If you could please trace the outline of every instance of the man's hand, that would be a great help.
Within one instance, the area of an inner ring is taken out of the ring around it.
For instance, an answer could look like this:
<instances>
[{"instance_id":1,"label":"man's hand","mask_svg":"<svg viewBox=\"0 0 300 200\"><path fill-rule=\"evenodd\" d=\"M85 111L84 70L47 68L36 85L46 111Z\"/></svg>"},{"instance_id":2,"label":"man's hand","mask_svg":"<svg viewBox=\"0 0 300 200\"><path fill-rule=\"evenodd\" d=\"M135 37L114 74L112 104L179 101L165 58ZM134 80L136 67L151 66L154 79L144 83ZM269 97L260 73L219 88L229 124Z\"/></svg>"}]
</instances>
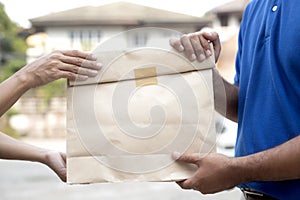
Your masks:
<instances>
[{"instance_id":1,"label":"man's hand","mask_svg":"<svg viewBox=\"0 0 300 200\"><path fill-rule=\"evenodd\" d=\"M89 77L93 77L97 75L101 65L96 63L96 59L91 54L83 52L76 50L67 50L63 51L57 50L49 54L44 56L29 64L25 66L20 70L16 74L25 81L23 82L28 85L28 89L44 85L58 79L63 78L67 78L71 80L85 80Z\"/></svg>"},{"instance_id":2,"label":"man's hand","mask_svg":"<svg viewBox=\"0 0 300 200\"><path fill-rule=\"evenodd\" d=\"M55 172L63 182L66 182L66 156L64 153L53 151L49 151L45 153L44 161L44 165L45 164Z\"/></svg>"},{"instance_id":3,"label":"man's hand","mask_svg":"<svg viewBox=\"0 0 300 200\"><path fill-rule=\"evenodd\" d=\"M184 34L180 39L171 39L170 41L170 45L178 51L180 52L184 52L187 58L191 61L195 61L196 59L200 62L204 61L206 58L211 56L212 55L212 51L210 47L210 41L213 45L215 58L216 63L218 59L220 54L221 49L221 45L218 33L206 29L199 32L192 33L188 34Z\"/></svg>"},{"instance_id":4,"label":"man's hand","mask_svg":"<svg viewBox=\"0 0 300 200\"><path fill-rule=\"evenodd\" d=\"M180 182L177 182L180 187L184 189L192 189L197 190L204 194L216 193L228 189L230 189L241 183L241 176L237 170L235 170L234 159L236 158L229 158L220 154L202 154L204 155L198 154L185 154L181 155L175 152L173 157L179 162L182 162L194 164L198 166L198 169L194 175L190 178Z\"/></svg>"}]
</instances>

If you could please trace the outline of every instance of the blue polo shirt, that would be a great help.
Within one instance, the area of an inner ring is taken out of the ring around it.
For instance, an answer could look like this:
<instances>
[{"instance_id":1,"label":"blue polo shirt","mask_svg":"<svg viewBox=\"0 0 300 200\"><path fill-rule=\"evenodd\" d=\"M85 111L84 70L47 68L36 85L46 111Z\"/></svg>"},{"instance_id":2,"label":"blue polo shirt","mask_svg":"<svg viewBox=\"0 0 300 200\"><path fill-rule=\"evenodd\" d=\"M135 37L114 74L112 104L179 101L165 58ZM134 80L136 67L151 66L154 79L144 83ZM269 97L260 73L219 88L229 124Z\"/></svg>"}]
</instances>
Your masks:
<instances>
[{"instance_id":1,"label":"blue polo shirt","mask_svg":"<svg viewBox=\"0 0 300 200\"><path fill-rule=\"evenodd\" d=\"M244 156L265 150L279 145L299 135L300 133L300 0L253 0L249 4L245 11L239 34L239 48L236 61L236 69L235 84L239 86L238 125L238 133L236 147L236 156ZM240 187L252 188L259 191L279 199L288 200L300 199L300 180L291 180L293 181L269 182L253 182L240 185ZM287 171L289 166L285 166Z\"/></svg>"}]
</instances>

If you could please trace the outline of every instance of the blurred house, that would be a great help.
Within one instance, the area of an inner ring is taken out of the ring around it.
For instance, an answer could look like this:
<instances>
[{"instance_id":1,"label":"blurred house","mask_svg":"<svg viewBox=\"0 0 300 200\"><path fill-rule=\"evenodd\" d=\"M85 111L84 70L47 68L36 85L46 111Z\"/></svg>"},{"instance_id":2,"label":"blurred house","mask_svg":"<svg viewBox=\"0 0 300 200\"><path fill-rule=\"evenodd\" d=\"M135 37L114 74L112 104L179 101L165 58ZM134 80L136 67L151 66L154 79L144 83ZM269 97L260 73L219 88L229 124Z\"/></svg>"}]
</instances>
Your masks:
<instances>
[{"instance_id":1,"label":"blurred house","mask_svg":"<svg viewBox=\"0 0 300 200\"><path fill-rule=\"evenodd\" d=\"M246 6L250 0L235 0L219 6L209 11L206 15L215 15L216 17L213 23L213 28L219 33L222 46L222 51L217 64L219 71L226 80L232 83L235 73L235 59L238 45L237 43L238 37L238 33L244 10Z\"/></svg>"},{"instance_id":2,"label":"blurred house","mask_svg":"<svg viewBox=\"0 0 300 200\"><path fill-rule=\"evenodd\" d=\"M37 34L29 37L27 42L30 47L27 53L27 60L30 62L43 54L48 53L56 49L77 49L86 51L90 51L99 43L119 33L130 29L144 27L158 27L171 29L183 33L188 33L197 31L205 27L213 27L219 34L224 47L220 58L218 64L220 71L228 81L232 82L234 74L234 63L235 53L237 49L237 38L239 26L244 9L249 0L234 0L211 10L201 17L197 17L173 12L126 2L120 2L103 5L95 7L91 6L82 7L50 14L32 19L31 18L32 27L36 30ZM154 33L146 32L142 32L129 38L127 42L137 46L143 46L147 40L149 40ZM162 37L171 37L169 34Z\"/></svg>"},{"instance_id":3,"label":"blurred house","mask_svg":"<svg viewBox=\"0 0 300 200\"><path fill-rule=\"evenodd\" d=\"M211 26L213 19L213 15L208 15L204 17L197 17L173 12L145 6L124 2L118 2L105 5L97 6L98 7L90 6L82 7L55 13L36 18L30 20L37 32L44 32L47 36L44 42L44 47L40 49L40 54L46 53L56 49L77 49L87 51L92 50L98 43L107 39L114 35L127 30L140 27L158 27L172 29L183 33L194 32L206 26ZM133 38L127 38L128 42L137 46L143 46L147 40L151 39L152 32L142 32L131 37ZM36 50L32 50L36 47L32 45L28 52L28 56L30 60L36 58ZM169 35L165 35L162 37L172 37Z\"/></svg>"},{"instance_id":4,"label":"blurred house","mask_svg":"<svg viewBox=\"0 0 300 200\"><path fill-rule=\"evenodd\" d=\"M234 66L237 47L237 37L239 26L247 0L236 0L220 6L208 12L202 17L197 17L163 10L135 4L122 2L109 4L96 7L90 6L77 8L55 13L32 19L31 20L32 25L36 33L27 38L27 43L30 47L27 52L28 62L29 62L55 49L77 49L86 51L90 51L99 43L121 32L131 29L141 27L158 27L172 29L184 33L194 32L206 27L212 27L219 33L223 47L218 64L219 71L228 81L232 82L235 71ZM23 126L23 129L18 131L27 134L30 127L30 136L43 137L64 136L65 132L65 118L66 100L55 98L51 100L47 113L41 114L37 113L39 100L27 97L20 100L15 106L18 110L22 110L22 116L17 116L11 120L12 126L17 129ZM143 32L126 39L134 46L143 46L147 40L151 39L153 33L149 32ZM172 35L163 35L162 37L170 38Z\"/></svg>"},{"instance_id":5,"label":"blurred house","mask_svg":"<svg viewBox=\"0 0 300 200\"><path fill-rule=\"evenodd\" d=\"M249 1L250 0L235 0L228 3L222 5L215 8L208 12L214 14L218 17L217 18L214 22L214 26L231 27L239 27L239 25L242 19L243 12L245 7Z\"/></svg>"}]
</instances>

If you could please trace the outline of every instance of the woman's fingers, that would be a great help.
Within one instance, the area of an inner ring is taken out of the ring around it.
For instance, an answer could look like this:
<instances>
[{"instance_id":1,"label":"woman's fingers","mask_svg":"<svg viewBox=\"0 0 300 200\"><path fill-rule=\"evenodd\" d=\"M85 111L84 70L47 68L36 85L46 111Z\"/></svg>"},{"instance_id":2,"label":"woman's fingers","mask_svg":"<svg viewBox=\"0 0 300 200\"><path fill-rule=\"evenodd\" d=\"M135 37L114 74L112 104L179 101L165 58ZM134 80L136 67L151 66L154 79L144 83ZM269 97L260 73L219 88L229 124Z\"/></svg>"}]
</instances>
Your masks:
<instances>
[{"instance_id":1,"label":"woman's fingers","mask_svg":"<svg viewBox=\"0 0 300 200\"><path fill-rule=\"evenodd\" d=\"M75 65L81 67L93 69L97 70L101 69L102 65L101 63L97 63L96 61L92 61L84 59L78 57L62 56L59 58L63 63Z\"/></svg>"},{"instance_id":2,"label":"woman's fingers","mask_svg":"<svg viewBox=\"0 0 300 200\"><path fill-rule=\"evenodd\" d=\"M53 63L58 63L54 67L58 69L59 73L58 77L61 78L67 78L71 80L78 80L80 81L85 80L89 77L94 77L98 75L98 70L100 70L102 66L102 64L96 62L96 58L91 54L75 50L66 50L62 51L54 51L51 57L52 60L56 60L57 61Z\"/></svg>"},{"instance_id":3,"label":"woman's fingers","mask_svg":"<svg viewBox=\"0 0 300 200\"><path fill-rule=\"evenodd\" d=\"M61 78L65 78L70 80L73 81L84 81L88 79L89 77L85 75L81 75L77 74L67 71L60 71L58 75L57 79Z\"/></svg>"},{"instance_id":4,"label":"woman's fingers","mask_svg":"<svg viewBox=\"0 0 300 200\"><path fill-rule=\"evenodd\" d=\"M85 75L90 77L94 77L97 76L98 72L97 70L90 69L77 66L77 65L68 64L62 63L58 68L61 70L70 72L76 74L81 75Z\"/></svg>"},{"instance_id":5,"label":"woman's fingers","mask_svg":"<svg viewBox=\"0 0 300 200\"><path fill-rule=\"evenodd\" d=\"M66 56L76 57L83 58L83 59L96 61L98 59L95 57L90 53L84 52L77 50L60 50L57 52L59 52Z\"/></svg>"}]
</instances>

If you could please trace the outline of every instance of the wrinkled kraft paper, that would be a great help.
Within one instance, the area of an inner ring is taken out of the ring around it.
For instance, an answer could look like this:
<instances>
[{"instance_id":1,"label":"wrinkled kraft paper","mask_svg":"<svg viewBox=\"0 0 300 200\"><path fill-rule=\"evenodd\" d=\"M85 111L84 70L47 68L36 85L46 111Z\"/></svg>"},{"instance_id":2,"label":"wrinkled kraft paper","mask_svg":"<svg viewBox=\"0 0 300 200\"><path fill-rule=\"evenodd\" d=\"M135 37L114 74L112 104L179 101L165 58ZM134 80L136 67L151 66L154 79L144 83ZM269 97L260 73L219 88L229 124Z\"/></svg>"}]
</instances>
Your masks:
<instances>
[{"instance_id":1,"label":"wrinkled kraft paper","mask_svg":"<svg viewBox=\"0 0 300 200\"><path fill-rule=\"evenodd\" d=\"M212 69L214 65L214 58L210 58L201 63L195 62L191 63L182 56L171 50L166 50L151 48L142 48L137 50L117 52L93 52L104 66L97 77L81 82L69 82L68 87L67 136L67 182L71 184L86 183L136 181L178 181L191 177L196 170L196 166L173 161L171 154L175 151L193 153L207 153L215 151L214 104L212 78Z\"/></svg>"}]
</instances>

